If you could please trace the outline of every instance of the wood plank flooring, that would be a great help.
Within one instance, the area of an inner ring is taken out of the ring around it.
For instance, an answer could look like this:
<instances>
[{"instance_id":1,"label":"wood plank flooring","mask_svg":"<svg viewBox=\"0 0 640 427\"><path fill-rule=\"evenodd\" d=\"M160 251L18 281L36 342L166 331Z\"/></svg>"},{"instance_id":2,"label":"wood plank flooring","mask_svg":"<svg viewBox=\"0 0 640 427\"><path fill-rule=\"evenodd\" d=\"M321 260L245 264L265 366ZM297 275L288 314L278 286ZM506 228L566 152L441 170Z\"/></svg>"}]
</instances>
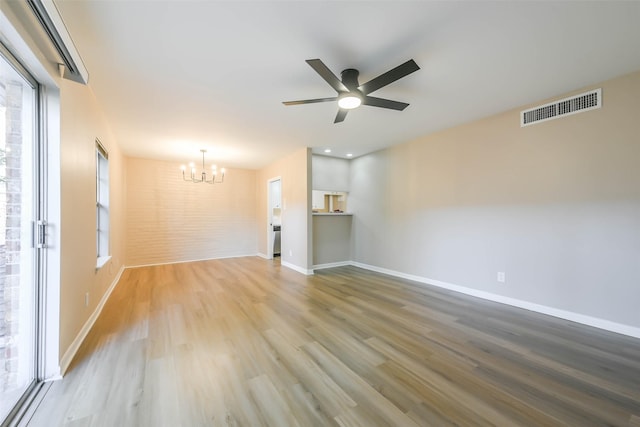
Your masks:
<instances>
[{"instance_id":1,"label":"wood plank flooring","mask_svg":"<svg viewBox=\"0 0 640 427\"><path fill-rule=\"evenodd\" d=\"M63 380L53 383L29 426L190 426L524 426L640 426L640 340L352 267L328 268L309 278L266 260L252 257L127 269Z\"/></svg>"}]
</instances>

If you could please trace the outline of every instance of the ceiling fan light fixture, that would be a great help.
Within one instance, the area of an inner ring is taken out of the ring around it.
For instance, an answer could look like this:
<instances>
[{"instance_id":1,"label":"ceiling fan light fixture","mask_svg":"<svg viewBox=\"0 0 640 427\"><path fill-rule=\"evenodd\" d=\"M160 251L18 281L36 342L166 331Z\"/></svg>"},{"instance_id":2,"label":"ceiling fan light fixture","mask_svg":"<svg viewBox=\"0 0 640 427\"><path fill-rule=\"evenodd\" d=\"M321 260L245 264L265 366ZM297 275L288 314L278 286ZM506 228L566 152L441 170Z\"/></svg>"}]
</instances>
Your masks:
<instances>
[{"instance_id":1,"label":"ceiling fan light fixture","mask_svg":"<svg viewBox=\"0 0 640 427\"><path fill-rule=\"evenodd\" d=\"M413 59L409 60L402 64L362 84L358 82L359 71L350 67L342 71L340 80L320 59L310 59L306 61L315 72L338 93L338 97L321 98L293 101L286 101L282 103L287 106L338 101L339 109L335 117L334 123L339 123L344 121L350 109L356 108L363 104L370 106L401 111L410 104L371 96L370 94L420 69Z\"/></svg>"},{"instance_id":2,"label":"ceiling fan light fixture","mask_svg":"<svg viewBox=\"0 0 640 427\"><path fill-rule=\"evenodd\" d=\"M339 97L338 102L339 107L343 109L352 109L356 108L360 106L362 102L362 98L356 94L349 92Z\"/></svg>"}]
</instances>

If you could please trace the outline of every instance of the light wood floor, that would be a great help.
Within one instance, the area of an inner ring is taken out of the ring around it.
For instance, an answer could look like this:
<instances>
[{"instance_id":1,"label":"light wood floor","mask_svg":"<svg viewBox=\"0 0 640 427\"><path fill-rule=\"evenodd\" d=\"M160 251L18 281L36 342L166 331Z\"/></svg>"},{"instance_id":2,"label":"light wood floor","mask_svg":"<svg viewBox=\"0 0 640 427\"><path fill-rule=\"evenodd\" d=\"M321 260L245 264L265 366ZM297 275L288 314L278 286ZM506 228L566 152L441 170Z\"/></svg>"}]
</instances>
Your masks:
<instances>
[{"instance_id":1,"label":"light wood floor","mask_svg":"<svg viewBox=\"0 0 640 427\"><path fill-rule=\"evenodd\" d=\"M127 269L64 379L52 385L29 426L335 426L496 425L640 426L640 341L542 315L350 267L319 271L315 276L307 277L257 257Z\"/></svg>"}]
</instances>

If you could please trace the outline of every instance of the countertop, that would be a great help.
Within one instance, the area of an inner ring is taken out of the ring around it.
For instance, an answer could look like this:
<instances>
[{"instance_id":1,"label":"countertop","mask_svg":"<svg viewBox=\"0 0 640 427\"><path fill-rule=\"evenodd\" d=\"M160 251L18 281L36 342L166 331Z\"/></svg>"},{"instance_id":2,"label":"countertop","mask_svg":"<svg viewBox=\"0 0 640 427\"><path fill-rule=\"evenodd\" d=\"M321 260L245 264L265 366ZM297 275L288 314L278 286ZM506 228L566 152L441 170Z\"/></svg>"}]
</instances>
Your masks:
<instances>
[{"instance_id":1,"label":"countertop","mask_svg":"<svg viewBox=\"0 0 640 427\"><path fill-rule=\"evenodd\" d=\"M312 213L312 215L317 216L351 216L354 214L350 213L333 213L320 212L316 213Z\"/></svg>"}]
</instances>

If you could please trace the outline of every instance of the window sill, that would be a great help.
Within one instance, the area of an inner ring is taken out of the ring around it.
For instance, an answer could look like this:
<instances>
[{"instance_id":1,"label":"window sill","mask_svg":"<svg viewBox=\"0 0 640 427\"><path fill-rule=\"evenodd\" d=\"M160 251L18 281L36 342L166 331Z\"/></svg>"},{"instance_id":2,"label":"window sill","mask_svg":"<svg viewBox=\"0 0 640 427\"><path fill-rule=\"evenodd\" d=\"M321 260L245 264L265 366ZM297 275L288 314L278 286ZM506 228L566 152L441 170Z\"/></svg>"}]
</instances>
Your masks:
<instances>
[{"instance_id":1,"label":"window sill","mask_svg":"<svg viewBox=\"0 0 640 427\"><path fill-rule=\"evenodd\" d=\"M107 262L111 260L111 255L107 255L109 256L97 257L96 271L100 270Z\"/></svg>"}]
</instances>

